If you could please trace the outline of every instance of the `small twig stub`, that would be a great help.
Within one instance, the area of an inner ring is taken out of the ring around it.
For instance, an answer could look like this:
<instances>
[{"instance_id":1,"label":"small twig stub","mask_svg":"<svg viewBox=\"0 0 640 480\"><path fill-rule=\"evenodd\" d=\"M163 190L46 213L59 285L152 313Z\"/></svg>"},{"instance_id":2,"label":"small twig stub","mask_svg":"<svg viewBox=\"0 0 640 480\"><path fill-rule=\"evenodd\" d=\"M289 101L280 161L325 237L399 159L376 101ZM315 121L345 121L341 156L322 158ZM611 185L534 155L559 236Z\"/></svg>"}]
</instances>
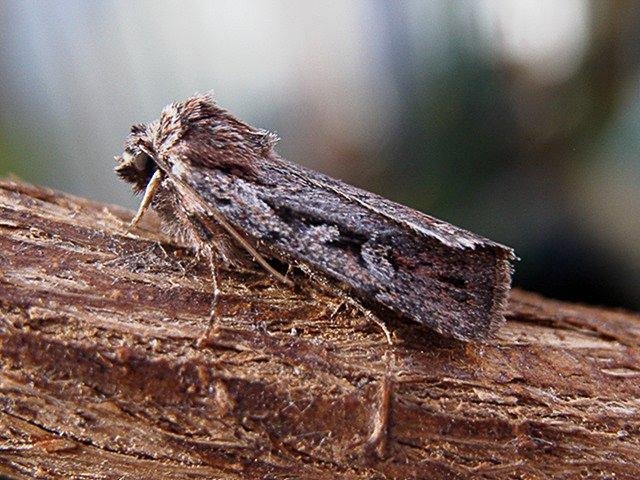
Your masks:
<instances>
[{"instance_id":1,"label":"small twig stub","mask_svg":"<svg viewBox=\"0 0 640 480\"><path fill-rule=\"evenodd\" d=\"M149 205L157 211L170 232L181 237L199 251L222 263L245 264L253 259L282 282L289 284L300 276L341 291L377 313L392 313L428 326L441 334L463 340L484 339L503 322L503 311L510 284L512 250L437 219L285 160L274 151L278 136L244 123L216 105L212 97L206 93L166 107L157 121L133 127L126 141L124 153L117 158L116 172L138 191L147 191L140 213Z\"/></svg>"}]
</instances>

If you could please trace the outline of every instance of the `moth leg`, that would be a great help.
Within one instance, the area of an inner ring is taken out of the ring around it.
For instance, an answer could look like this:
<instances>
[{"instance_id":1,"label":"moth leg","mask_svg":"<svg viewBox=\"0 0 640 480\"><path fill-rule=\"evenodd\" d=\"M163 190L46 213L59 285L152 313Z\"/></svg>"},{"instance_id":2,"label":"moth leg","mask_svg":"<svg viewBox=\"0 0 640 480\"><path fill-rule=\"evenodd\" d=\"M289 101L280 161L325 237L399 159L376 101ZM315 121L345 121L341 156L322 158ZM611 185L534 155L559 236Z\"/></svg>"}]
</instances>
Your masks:
<instances>
[{"instance_id":1,"label":"moth leg","mask_svg":"<svg viewBox=\"0 0 640 480\"><path fill-rule=\"evenodd\" d=\"M343 299L338 304L334 309L330 315L329 318L330 320L334 320L337 316L340 311L346 306L347 302L347 301Z\"/></svg>"},{"instance_id":2,"label":"moth leg","mask_svg":"<svg viewBox=\"0 0 640 480\"><path fill-rule=\"evenodd\" d=\"M367 318L377 324L382 330L385 335L388 345L392 346L393 344L392 335L386 324L376 315L369 311L364 311Z\"/></svg>"},{"instance_id":3,"label":"moth leg","mask_svg":"<svg viewBox=\"0 0 640 480\"><path fill-rule=\"evenodd\" d=\"M289 263L287 266L287 268L284 277L288 279L290 274L294 267L293 263Z\"/></svg>"},{"instance_id":4,"label":"moth leg","mask_svg":"<svg viewBox=\"0 0 640 480\"><path fill-rule=\"evenodd\" d=\"M366 318L374 323L379 326L385 335L388 345L393 346L392 334L386 325L383 320L382 320L370 310L362 305L360 302L352 298L348 298L348 299L344 301L350 303L363 313ZM339 309L342 304L336 310L335 314Z\"/></svg>"},{"instance_id":5,"label":"moth leg","mask_svg":"<svg viewBox=\"0 0 640 480\"><path fill-rule=\"evenodd\" d=\"M209 338L212 332L216 331L218 327L218 314L217 309L220 296L220 292L218 284L218 271L219 261L217 255L210 250L208 250L207 255L209 262L211 275L212 287L213 292L211 301L209 319L209 326L203 338Z\"/></svg>"},{"instance_id":6,"label":"moth leg","mask_svg":"<svg viewBox=\"0 0 640 480\"><path fill-rule=\"evenodd\" d=\"M128 230L135 228L150 205L154 195L159 187L162 180L162 173L160 169L157 169L151 178L146 187L144 195L140 205L137 212L131 221L128 227Z\"/></svg>"}]
</instances>

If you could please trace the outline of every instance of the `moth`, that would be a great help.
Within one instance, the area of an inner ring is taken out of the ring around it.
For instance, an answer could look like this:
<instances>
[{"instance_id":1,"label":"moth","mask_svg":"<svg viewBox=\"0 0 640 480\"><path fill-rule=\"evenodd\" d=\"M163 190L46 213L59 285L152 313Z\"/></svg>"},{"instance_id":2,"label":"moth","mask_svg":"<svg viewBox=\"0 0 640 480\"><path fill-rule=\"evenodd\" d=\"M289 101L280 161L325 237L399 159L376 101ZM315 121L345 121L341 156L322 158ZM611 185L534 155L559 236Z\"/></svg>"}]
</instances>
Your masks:
<instances>
[{"instance_id":1,"label":"moth","mask_svg":"<svg viewBox=\"0 0 640 480\"><path fill-rule=\"evenodd\" d=\"M171 233L179 236L210 260L216 299L218 267L255 262L284 284L291 285L299 278L330 287L355 300L381 318L392 315L425 325L442 335L466 341L484 339L501 325L511 279L513 251L509 248L402 205L283 159L274 148L279 138L275 134L248 125L217 105L211 94L203 94L166 106L157 121L132 126L124 151L117 159L116 172L137 191L145 194L131 225L136 225L148 207L153 207Z\"/></svg>"}]
</instances>

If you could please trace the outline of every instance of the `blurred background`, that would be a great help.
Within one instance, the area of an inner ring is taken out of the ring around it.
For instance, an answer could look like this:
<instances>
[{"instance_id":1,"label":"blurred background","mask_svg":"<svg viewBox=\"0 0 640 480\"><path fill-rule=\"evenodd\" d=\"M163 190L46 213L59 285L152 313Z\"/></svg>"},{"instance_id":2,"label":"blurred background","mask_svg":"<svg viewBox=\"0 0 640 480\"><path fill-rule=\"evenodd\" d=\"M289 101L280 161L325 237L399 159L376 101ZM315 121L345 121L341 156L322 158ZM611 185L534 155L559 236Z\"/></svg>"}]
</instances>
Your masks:
<instances>
[{"instance_id":1,"label":"blurred background","mask_svg":"<svg viewBox=\"0 0 640 480\"><path fill-rule=\"evenodd\" d=\"M131 124L155 119L164 105L199 91L213 90L220 104L251 124L275 131L283 138L278 149L287 158L396 200L514 247L521 260L516 266L515 285L559 298L640 309L640 3L617 1L548 0L408 1L100 1L55 1L1 0L0 5L0 175L15 174L24 179L98 200L134 207L138 202L113 173L113 156L118 154Z\"/></svg>"}]
</instances>

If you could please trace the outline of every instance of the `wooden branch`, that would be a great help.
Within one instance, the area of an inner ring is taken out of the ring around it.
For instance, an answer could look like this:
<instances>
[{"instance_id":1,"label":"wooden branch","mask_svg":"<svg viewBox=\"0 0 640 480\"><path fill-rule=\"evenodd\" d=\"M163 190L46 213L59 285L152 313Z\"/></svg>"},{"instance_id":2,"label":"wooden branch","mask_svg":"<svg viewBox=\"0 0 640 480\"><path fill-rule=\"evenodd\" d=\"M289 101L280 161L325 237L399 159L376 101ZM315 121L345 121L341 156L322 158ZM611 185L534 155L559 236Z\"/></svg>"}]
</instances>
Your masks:
<instances>
[{"instance_id":1,"label":"wooden branch","mask_svg":"<svg viewBox=\"0 0 640 480\"><path fill-rule=\"evenodd\" d=\"M353 478L640 478L640 317L635 314L560 303L519 291L513 292L506 326L487 344L464 344L439 338L416 324L389 322L397 342L390 352L380 328L347 307L332 315L340 301L320 292L287 290L262 273L225 273L222 286L221 319L208 340L201 341L209 325L210 285L208 268L189 251L161 236L152 222L132 235L123 227L131 212L23 184L5 181L0 184L0 474L13 478L139 479L144 478ZM376 426L389 428L381 457L365 447ZM385 384L391 394L385 407Z\"/></svg>"}]
</instances>

